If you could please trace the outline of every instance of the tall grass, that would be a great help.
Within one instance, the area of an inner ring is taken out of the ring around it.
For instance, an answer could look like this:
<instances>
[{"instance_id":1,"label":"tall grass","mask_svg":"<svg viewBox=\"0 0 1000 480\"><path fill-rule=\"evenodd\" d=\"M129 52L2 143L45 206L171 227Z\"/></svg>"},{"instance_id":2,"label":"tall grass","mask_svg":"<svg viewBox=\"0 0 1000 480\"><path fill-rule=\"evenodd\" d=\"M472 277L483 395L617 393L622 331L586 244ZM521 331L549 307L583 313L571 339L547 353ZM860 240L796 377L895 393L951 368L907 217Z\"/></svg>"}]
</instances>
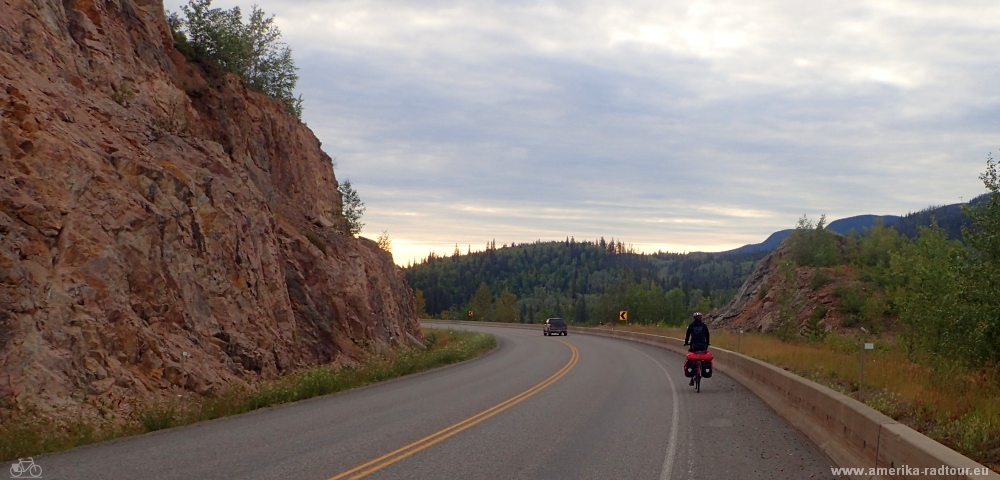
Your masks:
<instances>
[{"instance_id":1,"label":"tall grass","mask_svg":"<svg viewBox=\"0 0 1000 480\"><path fill-rule=\"evenodd\" d=\"M339 367L319 366L296 372L275 380L259 382L248 386L236 386L214 397L184 397L168 401L151 401L136 406L132 417L115 421L97 421L75 418L53 418L29 413L0 424L0 461L13 459L72 448L78 446L242 413L278 404L298 401L341 391L473 358L495 347L496 339L491 335L463 331L423 329L424 336L428 343L427 350L402 350L379 356L373 356L357 367Z\"/></svg>"},{"instance_id":2,"label":"tall grass","mask_svg":"<svg viewBox=\"0 0 1000 480\"><path fill-rule=\"evenodd\" d=\"M335 369L324 367L316 367L270 382L264 382L253 387L232 389L221 395L203 400L196 410L189 410L181 416L189 417L188 423L237 414L276 404L292 402L341 391L397 377L472 358L496 346L494 336L461 331L423 329L430 346L426 351L414 350L399 352L393 355L374 357L357 368L346 367Z\"/></svg>"},{"instance_id":3,"label":"tall grass","mask_svg":"<svg viewBox=\"0 0 1000 480\"><path fill-rule=\"evenodd\" d=\"M817 343L789 342L767 335L752 333L737 334L725 331L713 331L712 345L739 352L783 368L858 399L859 389L861 344L866 341L875 343L875 351L866 351L863 400L867 405L977 461L996 471L1000 468L1000 379L996 370L971 371L957 364L941 360L933 364L913 362L908 358L905 346L888 336L869 338L830 334ZM628 326L619 328L680 338L684 338L684 330L679 328L643 326Z\"/></svg>"}]
</instances>

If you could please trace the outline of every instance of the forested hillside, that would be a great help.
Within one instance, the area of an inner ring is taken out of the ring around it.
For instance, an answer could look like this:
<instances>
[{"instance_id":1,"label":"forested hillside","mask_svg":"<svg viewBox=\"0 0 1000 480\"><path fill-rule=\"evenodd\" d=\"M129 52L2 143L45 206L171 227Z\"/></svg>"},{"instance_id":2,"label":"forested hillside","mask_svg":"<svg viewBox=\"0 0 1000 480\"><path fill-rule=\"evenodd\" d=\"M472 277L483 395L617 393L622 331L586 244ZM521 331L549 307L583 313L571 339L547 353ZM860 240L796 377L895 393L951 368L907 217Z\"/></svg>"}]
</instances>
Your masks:
<instances>
[{"instance_id":1,"label":"forested hillside","mask_svg":"<svg viewBox=\"0 0 1000 480\"><path fill-rule=\"evenodd\" d=\"M579 241L569 238L564 241L544 242L497 247L492 242L484 251L461 254L457 248L451 257L430 256L424 261L406 269L407 279L423 300L427 313L432 316L467 318L470 309L475 319L532 322L552 316L559 316L582 324L615 320L619 310L629 310L630 320L646 323L681 323L694 309L707 310L727 302L766 252L738 255L703 253L680 254L670 253L641 254L619 241Z\"/></svg>"},{"instance_id":2,"label":"forested hillside","mask_svg":"<svg viewBox=\"0 0 1000 480\"><path fill-rule=\"evenodd\" d=\"M564 241L542 242L496 247L495 243L488 244L484 251L462 253L457 249L448 257L431 255L423 261L405 269L407 278L417 295L418 315L448 318L467 318L470 310L475 320L518 321L532 323L551 316L558 316L577 323L614 322L620 310L628 310L630 322L680 324L694 311L709 311L727 303L753 270L756 263L777 246L777 240L766 248L748 249L754 245L727 252L678 254L670 253L640 254L618 240L581 241L569 237ZM828 234L847 233L851 245L861 245L861 238L875 231L879 240L886 234L899 234L893 242L917 238L921 228L936 224L940 235L949 240L962 240L962 230L972 224L960 204L929 208L900 217L889 215L886 229L871 215L838 220L820 229ZM974 207L987 200L989 195L981 195L966 205ZM849 324L859 318L860 311L847 314ZM873 228L852 229L853 224L874 224Z\"/></svg>"},{"instance_id":3,"label":"forested hillside","mask_svg":"<svg viewBox=\"0 0 1000 480\"><path fill-rule=\"evenodd\" d=\"M901 234L911 239L918 237L920 232L918 227L929 226L934 222L950 240L963 240L962 228L968 228L972 224L970 219L963 210L963 205L974 207L983 202L989 201L989 193L976 196L966 204L956 204L929 207L920 211L908 214L896 222L892 223L892 227Z\"/></svg>"}]
</instances>

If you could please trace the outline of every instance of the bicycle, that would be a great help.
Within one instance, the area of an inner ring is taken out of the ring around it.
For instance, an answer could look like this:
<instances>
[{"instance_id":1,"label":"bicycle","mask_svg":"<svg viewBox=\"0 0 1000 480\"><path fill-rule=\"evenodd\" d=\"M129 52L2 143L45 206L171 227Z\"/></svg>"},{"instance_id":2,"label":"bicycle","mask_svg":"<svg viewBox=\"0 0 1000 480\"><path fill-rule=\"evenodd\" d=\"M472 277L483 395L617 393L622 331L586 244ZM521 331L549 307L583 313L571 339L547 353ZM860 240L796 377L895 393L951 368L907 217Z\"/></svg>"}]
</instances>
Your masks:
<instances>
[{"instance_id":1,"label":"bicycle","mask_svg":"<svg viewBox=\"0 0 1000 480\"><path fill-rule=\"evenodd\" d=\"M701 372L701 361L695 361L691 363L693 363L694 371L694 375L693 380L696 393L700 393L700 385L702 377Z\"/></svg>"},{"instance_id":2,"label":"bicycle","mask_svg":"<svg viewBox=\"0 0 1000 480\"><path fill-rule=\"evenodd\" d=\"M687 360L685 367L685 376L691 378L696 393L700 393L700 385L702 378L711 378L713 371L712 361L714 357L709 351L699 352L693 352L689 351L686 356Z\"/></svg>"}]
</instances>

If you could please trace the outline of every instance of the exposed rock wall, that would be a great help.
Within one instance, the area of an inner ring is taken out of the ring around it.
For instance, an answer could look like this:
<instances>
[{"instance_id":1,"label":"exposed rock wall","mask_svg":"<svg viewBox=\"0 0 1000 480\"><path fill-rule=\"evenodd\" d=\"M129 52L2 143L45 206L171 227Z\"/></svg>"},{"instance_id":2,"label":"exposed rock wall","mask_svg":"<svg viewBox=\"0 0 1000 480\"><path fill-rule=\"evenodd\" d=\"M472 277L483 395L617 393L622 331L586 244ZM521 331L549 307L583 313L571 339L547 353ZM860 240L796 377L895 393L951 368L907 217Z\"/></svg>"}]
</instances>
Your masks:
<instances>
[{"instance_id":1,"label":"exposed rock wall","mask_svg":"<svg viewBox=\"0 0 1000 480\"><path fill-rule=\"evenodd\" d=\"M711 326L733 330L759 331L768 332L774 331L783 321L790 322L792 332L805 332L807 322L817 309L827 312L817 322L815 327L826 331L841 330L843 316L839 309L843 301L835 294L837 288L857 279L856 272L849 266L822 269L829 281L813 288L813 278L817 271L817 267L795 266L788 257L792 250L786 241L760 261L755 269L728 304L709 314L708 322Z\"/></svg>"},{"instance_id":2,"label":"exposed rock wall","mask_svg":"<svg viewBox=\"0 0 1000 480\"><path fill-rule=\"evenodd\" d=\"M337 233L345 220L333 214L341 205L332 165L313 133L275 101L244 87L237 77L191 65L174 49L160 0L0 0L0 414L14 414L30 404L44 412L109 404L111 413L133 397L191 391L204 394L250 378L271 377L300 366L357 358L363 348L380 348L420 336L411 294L402 272L374 242Z\"/></svg>"}]
</instances>

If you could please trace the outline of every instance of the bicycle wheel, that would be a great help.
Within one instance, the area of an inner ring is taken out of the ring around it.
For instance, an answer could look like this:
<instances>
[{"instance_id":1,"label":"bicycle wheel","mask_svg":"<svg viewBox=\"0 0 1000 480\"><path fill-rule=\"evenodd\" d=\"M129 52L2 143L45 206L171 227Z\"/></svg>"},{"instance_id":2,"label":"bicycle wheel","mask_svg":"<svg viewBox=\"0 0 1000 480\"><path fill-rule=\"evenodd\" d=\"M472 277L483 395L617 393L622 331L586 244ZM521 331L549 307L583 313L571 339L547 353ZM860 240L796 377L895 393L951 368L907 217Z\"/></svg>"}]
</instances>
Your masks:
<instances>
[{"instance_id":1,"label":"bicycle wheel","mask_svg":"<svg viewBox=\"0 0 1000 480\"><path fill-rule=\"evenodd\" d=\"M696 377L695 383L696 393L700 393L700 387L701 377L700 375Z\"/></svg>"},{"instance_id":2,"label":"bicycle wheel","mask_svg":"<svg viewBox=\"0 0 1000 480\"><path fill-rule=\"evenodd\" d=\"M32 478L36 478L41 477L42 473L42 469L39 465L35 464L28 469L29 476L30 474Z\"/></svg>"}]
</instances>

